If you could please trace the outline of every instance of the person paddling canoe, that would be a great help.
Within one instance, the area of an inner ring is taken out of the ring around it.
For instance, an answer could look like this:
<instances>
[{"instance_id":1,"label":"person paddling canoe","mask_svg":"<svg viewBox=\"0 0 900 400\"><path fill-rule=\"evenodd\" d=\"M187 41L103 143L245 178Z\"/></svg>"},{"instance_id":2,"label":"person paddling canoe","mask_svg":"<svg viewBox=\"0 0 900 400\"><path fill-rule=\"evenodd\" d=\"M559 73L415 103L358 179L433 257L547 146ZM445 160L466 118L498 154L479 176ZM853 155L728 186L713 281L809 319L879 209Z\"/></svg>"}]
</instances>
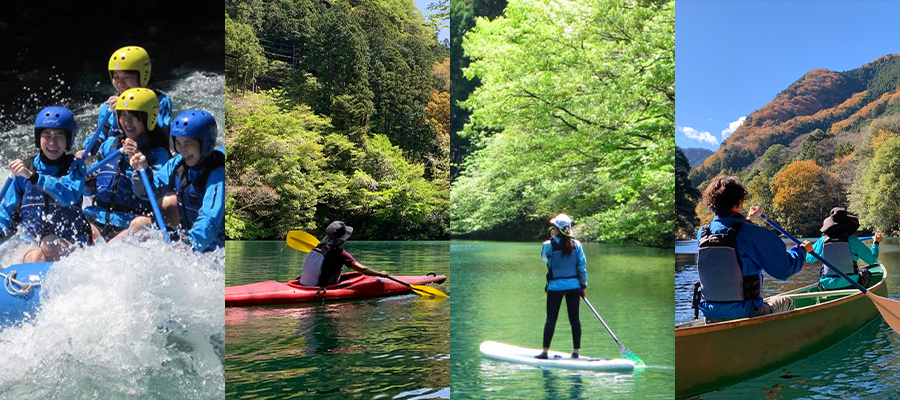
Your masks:
<instances>
[{"instance_id":1,"label":"person paddling canoe","mask_svg":"<svg viewBox=\"0 0 900 400\"><path fill-rule=\"evenodd\" d=\"M580 242L572 237L572 220L567 214L560 214L550 220L551 227L550 231L551 239L542 243L541 259L548 264L547 285L545 289L547 293L546 317L543 334L543 351L534 357L540 359L547 359L549 350L563 297L566 301L568 318L571 326L573 341L573 349L572 358L578 358L581 341L581 326L579 316L579 303L587 284L586 259Z\"/></svg>"},{"instance_id":2,"label":"person paddling canoe","mask_svg":"<svg viewBox=\"0 0 900 400\"><path fill-rule=\"evenodd\" d=\"M871 278L871 274L866 267L858 267L857 262L860 258L869 265L877 262L879 254L879 244L884 236L877 232L874 237L874 243L871 250L852 234L857 231L860 225L858 217L847 213L846 208L836 207L831 210L829 217L823 221L823 225L820 231L824 234L813 246L813 252L821 256L851 279L855 280L863 286L868 288ZM833 290L850 288L852 285L827 266L823 266L818 284L822 290ZM814 263L819 262L813 255L809 254L805 257L807 262Z\"/></svg>"},{"instance_id":3,"label":"person paddling canoe","mask_svg":"<svg viewBox=\"0 0 900 400\"><path fill-rule=\"evenodd\" d=\"M703 312L708 324L733 319L760 316L794 309L793 300L782 295L764 300L760 292L763 282L762 270L777 279L784 280L799 272L803 266L806 253L813 250L809 240L785 252L785 244L775 233L749 222L763 213L759 206L751 207L747 219L742 214L746 190L735 176L720 176L713 179L704 192L702 198L705 204L715 215L710 224L702 227L698 233L699 248L697 261L700 281L695 290L694 308Z\"/></svg>"},{"instance_id":4,"label":"person paddling canoe","mask_svg":"<svg viewBox=\"0 0 900 400\"><path fill-rule=\"evenodd\" d=\"M360 273L371 276L387 277L389 275L384 271L375 271L359 263L345 250L340 248L352 234L353 228L345 225L343 221L334 221L326 229L326 237L313 249L308 254L304 262L299 280L300 286L323 287L338 283L343 267L347 266Z\"/></svg>"}]
</instances>

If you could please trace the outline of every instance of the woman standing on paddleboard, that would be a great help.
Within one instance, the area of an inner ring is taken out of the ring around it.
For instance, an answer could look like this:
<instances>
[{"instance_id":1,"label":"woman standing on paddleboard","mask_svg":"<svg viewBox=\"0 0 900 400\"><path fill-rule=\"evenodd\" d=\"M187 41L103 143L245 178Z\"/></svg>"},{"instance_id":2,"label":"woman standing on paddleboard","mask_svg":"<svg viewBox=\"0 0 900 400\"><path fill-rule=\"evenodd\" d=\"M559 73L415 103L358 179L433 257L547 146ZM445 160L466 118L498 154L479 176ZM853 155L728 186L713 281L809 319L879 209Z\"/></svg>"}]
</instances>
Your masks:
<instances>
[{"instance_id":1,"label":"woman standing on paddleboard","mask_svg":"<svg viewBox=\"0 0 900 400\"><path fill-rule=\"evenodd\" d=\"M573 349L572 358L578 358L581 341L581 326L579 316L579 303L587 284L586 259L580 242L572 238L572 220L567 214L560 214L550 220L551 227L550 231L551 239L543 243L541 251L541 258L548 266L546 293L547 291L547 315L544 327L543 338L543 352L534 357L540 359L547 359L549 350L563 297L566 301L567 312L573 335Z\"/></svg>"}]
</instances>

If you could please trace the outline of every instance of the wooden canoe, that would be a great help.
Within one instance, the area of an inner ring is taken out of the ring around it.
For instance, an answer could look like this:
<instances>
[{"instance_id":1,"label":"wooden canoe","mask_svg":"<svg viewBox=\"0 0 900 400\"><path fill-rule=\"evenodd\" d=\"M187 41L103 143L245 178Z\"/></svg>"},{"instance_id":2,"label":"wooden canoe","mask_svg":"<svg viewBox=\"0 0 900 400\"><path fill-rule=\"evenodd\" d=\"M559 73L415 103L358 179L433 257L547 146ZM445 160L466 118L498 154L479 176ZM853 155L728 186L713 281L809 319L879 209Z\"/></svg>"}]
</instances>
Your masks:
<instances>
[{"instance_id":1,"label":"wooden canoe","mask_svg":"<svg viewBox=\"0 0 900 400\"><path fill-rule=\"evenodd\" d=\"M880 314L874 303L856 289L821 291L814 284L809 286L784 293L795 300L796 309L790 311L753 318L745 318L706 325L703 319L677 325L675 331L676 359L676 396L680 398L698 394L737 383L772 371L821 351L854 333ZM872 276L869 290L881 296L887 297L885 278L887 271L881 263L869 266Z\"/></svg>"}]
</instances>

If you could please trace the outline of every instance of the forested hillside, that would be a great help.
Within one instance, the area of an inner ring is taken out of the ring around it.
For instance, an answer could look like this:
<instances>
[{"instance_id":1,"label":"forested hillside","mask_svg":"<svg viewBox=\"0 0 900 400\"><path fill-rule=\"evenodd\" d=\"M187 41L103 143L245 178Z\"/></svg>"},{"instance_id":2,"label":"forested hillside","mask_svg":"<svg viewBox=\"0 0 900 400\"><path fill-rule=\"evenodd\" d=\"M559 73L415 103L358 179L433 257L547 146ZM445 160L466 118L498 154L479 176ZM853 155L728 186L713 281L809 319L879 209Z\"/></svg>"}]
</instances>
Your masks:
<instances>
[{"instance_id":1,"label":"forested hillside","mask_svg":"<svg viewBox=\"0 0 900 400\"><path fill-rule=\"evenodd\" d=\"M354 239L445 239L448 230L450 101L449 96L449 48L436 40L440 24L426 20L411 0L324 1L320 0L226 0L226 69L230 108L226 118L227 176L226 231L231 239L282 238L292 229L321 232L331 220L342 220L355 228Z\"/></svg>"},{"instance_id":2,"label":"forested hillside","mask_svg":"<svg viewBox=\"0 0 900 400\"><path fill-rule=\"evenodd\" d=\"M695 167L703 163L710 155L715 153L711 150L703 148L681 148L682 152L687 158L691 167Z\"/></svg>"},{"instance_id":3,"label":"forested hillside","mask_svg":"<svg viewBox=\"0 0 900 400\"><path fill-rule=\"evenodd\" d=\"M576 235L581 239L663 246L672 244L674 225L674 73L674 1L593 0L574 3L551 3L533 0L512 0L503 8L501 2L460 1L453 9L452 49L465 55L453 76L459 84L454 101L463 111L454 122L463 128L454 144L455 179L453 184L451 233L462 235L504 238L533 238L545 233L548 219L559 212L569 213L576 221Z\"/></svg>"},{"instance_id":4,"label":"forested hillside","mask_svg":"<svg viewBox=\"0 0 900 400\"><path fill-rule=\"evenodd\" d=\"M775 99L749 115L743 124L724 143L718 151L690 173L691 183L702 191L711 178L721 173L737 175L743 179L750 192L752 204L762 205L787 228L801 235L816 236L822 220L832 207L841 206L860 216L863 227L894 234L900 229L900 100L900 55L892 54L881 57L854 70L837 72L822 69L812 70L777 95ZM704 224L712 217L699 204L696 210Z\"/></svg>"}]
</instances>

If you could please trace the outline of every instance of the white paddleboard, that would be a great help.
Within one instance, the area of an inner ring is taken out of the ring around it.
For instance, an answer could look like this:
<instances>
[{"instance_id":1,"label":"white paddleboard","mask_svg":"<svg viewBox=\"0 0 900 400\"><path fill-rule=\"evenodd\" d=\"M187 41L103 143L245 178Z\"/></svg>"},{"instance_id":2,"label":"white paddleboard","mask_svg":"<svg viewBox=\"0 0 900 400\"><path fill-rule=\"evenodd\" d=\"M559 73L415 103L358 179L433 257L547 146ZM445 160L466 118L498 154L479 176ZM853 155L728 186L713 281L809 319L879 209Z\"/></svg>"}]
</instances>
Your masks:
<instances>
[{"instance_id":1,"label":"white paddleboard","mask_svg":"<svg viewBox=\"0 0 900 400\"><path fill-rule=\"evenodd\" d=\"M559 368L610 371L632 371L635 366L633 361L626 359L601 359L582 356L577 359L573 359L570 354L554 351L548 352L548 359L534 359L542 350L525 348L492 341L486 341L480 344L480 351L485 357L493 359L537 366Z\"/></svg>"}]
</instances>

